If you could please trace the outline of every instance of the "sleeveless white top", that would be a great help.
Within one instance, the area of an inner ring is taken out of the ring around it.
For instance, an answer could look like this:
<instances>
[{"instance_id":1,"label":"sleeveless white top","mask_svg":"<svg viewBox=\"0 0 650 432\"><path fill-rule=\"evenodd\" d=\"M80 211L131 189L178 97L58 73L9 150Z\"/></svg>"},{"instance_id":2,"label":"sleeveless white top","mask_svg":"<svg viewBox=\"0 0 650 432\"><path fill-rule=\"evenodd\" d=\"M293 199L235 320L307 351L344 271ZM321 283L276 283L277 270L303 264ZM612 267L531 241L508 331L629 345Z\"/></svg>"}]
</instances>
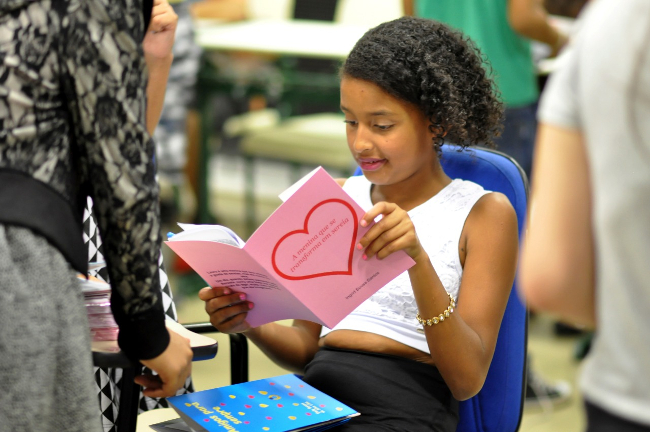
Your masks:
<instances>
[{"instance_id":1,"label":"sleeveless white top","mask_svg":"<svg viewBox=\"0 0 650 432\"><path fill-rule=\"evenodd\" d=\"M459 241L467 216L479 198L489 192L473 182L455 179L432 198L408 212L417 232L418 237L446 291L457 299L463 270L459 259L458 248ZM369 298L332 329L323 327L321 337L332 331L341 329L363 331L373 333L390 338L429 354L429 349L422 328L415 319L418 311L407 270ZM347 180L343 188L365 211L373 207L370 195L372 184L363 176L354 176Z\"/></svg>"}]
</instances>

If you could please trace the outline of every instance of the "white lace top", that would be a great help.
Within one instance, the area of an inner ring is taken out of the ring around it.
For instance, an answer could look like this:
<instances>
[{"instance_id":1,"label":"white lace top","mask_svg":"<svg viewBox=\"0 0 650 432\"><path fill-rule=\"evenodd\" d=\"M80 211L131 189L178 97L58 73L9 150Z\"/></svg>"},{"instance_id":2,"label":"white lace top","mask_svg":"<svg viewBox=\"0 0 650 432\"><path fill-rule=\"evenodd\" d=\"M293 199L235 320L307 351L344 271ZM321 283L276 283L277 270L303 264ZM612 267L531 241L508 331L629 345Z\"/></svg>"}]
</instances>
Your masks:
<instances>
[{"instance_id":1,"label":"white lace top","mask_svg":"<svg viewBox=\"0 0 650 432\"><path fill-rule=\"evenodd\" d=\"M457 299L463 269L460 263L458 252L458 242L468 214L480 197L489 192L473 182L455 179L441 191L426 202L408 212L419 238L447 292ZM323 327L321 336L338 329L365 331L385 336L427 353L429 349L421 327L416 321L417 307L413 294L408 272L404 272L369 298L331 330ZM370 195L371 183L363 176L356 176L348 179L343 187L366 211L372 207Z\"/></svg>"}]
</instances>

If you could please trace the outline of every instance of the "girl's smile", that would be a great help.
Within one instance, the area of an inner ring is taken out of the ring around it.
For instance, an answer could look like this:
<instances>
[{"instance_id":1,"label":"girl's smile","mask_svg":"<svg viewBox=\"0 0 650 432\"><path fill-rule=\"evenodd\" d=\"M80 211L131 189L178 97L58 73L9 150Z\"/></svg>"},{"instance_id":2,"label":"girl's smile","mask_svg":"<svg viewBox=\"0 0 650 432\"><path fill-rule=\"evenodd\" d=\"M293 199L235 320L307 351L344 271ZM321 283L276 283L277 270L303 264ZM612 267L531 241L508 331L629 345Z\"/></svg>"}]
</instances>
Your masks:
<instances>
[{"instance_id":1,"label":"girl's smile","mask_svg":"<svg viewBox=\"0 0 650 432\"><path fill-rule=\"evenodd\" d=\"M382 159L362 158L361 157L357 159L358 164L363 171L374 171L378 170L385 164L386 160Z\"/></svg>"}]
</instances>

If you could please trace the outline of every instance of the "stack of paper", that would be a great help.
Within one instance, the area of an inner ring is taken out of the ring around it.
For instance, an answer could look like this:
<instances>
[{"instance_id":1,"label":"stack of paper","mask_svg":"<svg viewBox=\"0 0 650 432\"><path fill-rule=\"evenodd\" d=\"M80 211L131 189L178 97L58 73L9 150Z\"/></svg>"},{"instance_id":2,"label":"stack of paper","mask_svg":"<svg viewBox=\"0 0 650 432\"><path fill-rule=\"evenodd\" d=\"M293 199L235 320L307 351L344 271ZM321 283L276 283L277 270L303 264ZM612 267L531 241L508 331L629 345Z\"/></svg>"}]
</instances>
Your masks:
<instances>
[{"instance_id":1,"label":"stack of paper","mask_svg":"<svg viewBox=\"0 0 650 432\"><path fill-rule=\"evenodd\" d=\"M78 275L79 280L84 296L84 300L88 317L92 341L106 341L117 340L118 332L118 327L113 317L110 305L110 301L111 289L109 284L93 276L84 277L83 275Z\"/></svg>"}]
</instances>

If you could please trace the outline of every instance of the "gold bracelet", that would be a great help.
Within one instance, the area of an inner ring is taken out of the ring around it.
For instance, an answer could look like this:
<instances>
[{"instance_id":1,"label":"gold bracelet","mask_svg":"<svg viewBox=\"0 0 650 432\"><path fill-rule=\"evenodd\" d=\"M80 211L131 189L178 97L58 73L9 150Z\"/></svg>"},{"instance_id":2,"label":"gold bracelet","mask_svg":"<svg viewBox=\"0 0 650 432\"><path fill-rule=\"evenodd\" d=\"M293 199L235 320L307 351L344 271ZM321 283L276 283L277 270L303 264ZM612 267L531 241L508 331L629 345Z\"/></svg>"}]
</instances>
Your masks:
<instances>
[{"instance_id":1,"label":"gold bracelet","mask_svg":"<svg viewBox=\"0 0 650 432\"><path fill-rule=\"evenodd\" d=\"M439 323L450 317L454 310L455 306L455 301L451 294L448 294L450 301L449 305L445 311L438 316L425 320L421 318L419 312L417 313L416 318L419 323L424 326L431 326Z\"/></svg>"}]
</instances>

